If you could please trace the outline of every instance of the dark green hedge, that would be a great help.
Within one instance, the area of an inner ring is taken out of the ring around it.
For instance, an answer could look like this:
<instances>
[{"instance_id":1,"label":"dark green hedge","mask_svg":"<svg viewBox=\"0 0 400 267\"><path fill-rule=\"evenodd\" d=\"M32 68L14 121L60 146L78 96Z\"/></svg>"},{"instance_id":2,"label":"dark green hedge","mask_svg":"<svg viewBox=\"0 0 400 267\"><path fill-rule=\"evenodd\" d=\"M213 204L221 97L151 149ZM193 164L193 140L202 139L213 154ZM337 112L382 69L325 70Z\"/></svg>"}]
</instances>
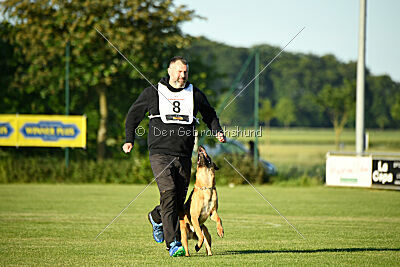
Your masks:
<instances>
[{"instance_id":1,"label":"dark green hedge","mask_svg":"<svg viewBox=\"0 0 400 267\"><path fill-rule=\"evenodd\" d=\"M60 154L56 156L52 156L48 154L27 156L14 153L0 153L0 183L110 183L133 184L133 183L144 184L151 182L154 178L149 161L148 155L137 154L115 159L107 159L102 162L96 162L95 160L81 159L74 158L69 161L69 168L65 168L65 160ZM324 166L314 166L306 168L299 166L278 166L278 172L275 176L270 176L259 166L255 168L253 165L253 160L250 156L227 155L226 158L231 164L237 168L242 175L252 183L256 184L269 183L278 183L276 184L288 183L292 185L305 185L322 184L324 179L325 171ZM217 157L213 159L219 168L216 172L216 181L217 185L235 184L248 184L224 159L224 157ZM193 157L192 178L193 183L195 179L196 160Z\"/></svg>"},{"instance_id":2,"label":"dark green hedge","mask_svg":"<svg viewBox=\"0 0 400 267\"><path fill-rule=\"evenodd\" d=\"M22 160L15 157L2 157L0 160L0 183L16 183L20 182L27 183L31 182L66 183L149 183L153 178L153 176L148 159L141 157L126 159L108 159L99 163L93 160L70 160L68 169L66 169L64 159L60 158L42 157L26 157Z\"/></svg>"}]
</instances>

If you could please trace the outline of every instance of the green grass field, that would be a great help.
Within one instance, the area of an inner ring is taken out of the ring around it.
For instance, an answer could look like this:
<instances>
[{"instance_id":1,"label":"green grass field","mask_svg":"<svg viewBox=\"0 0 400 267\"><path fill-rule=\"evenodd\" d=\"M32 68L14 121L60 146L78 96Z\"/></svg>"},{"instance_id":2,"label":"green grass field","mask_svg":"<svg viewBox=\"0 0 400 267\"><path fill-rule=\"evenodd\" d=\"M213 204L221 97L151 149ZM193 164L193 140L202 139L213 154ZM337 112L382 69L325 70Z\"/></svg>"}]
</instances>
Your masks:
<instances>
[{"instance_id":1,"label":"green grass field","mask_svg":"<svg viewBox=\"0 0 400 267\"><path fill-rule=\"evenodd\" d=\"M181 265L192 266L205 265L209 266L284 265L384 266L398 266L400 257L400 192L349 188L297 187L262 186L258 187L265 197L301 231L307 239L303 240L250 186L228 187L218 187L220 212L225 230L225 236L222 240L217 236L214 222L207 221L213 240L213 257L206 257L204 246L199 253L194 252L194 241L189 242L192 258L170 258L163 244L156 244L152 238L150 225L146 218L146 213L159 201L157 186L150 186L98 240L93 239L144 187L144 185L57 185L15 184L0 186L0 265Z\"/></svg>"},{"instance_id":2,"label":"green grass field","mask_svg":"<svg viewBox=\"0 0 400 267\"><path fill-rule=\"evenodd\" d=\"M267 128L263 127L262 135L259 139L260 156L280 167L299 165L304 166L311 166L325 164L326 157L326 153L330 151L337 151L334 141L335 138L333 129L325 128ZM365 151L370 153L377 152L389 152L400 153L400 130L367 130L365 131L369 133L369 148ZM354 129L345 129L341 135L340 141L342 144L340 150L346 152L355 152L355 134ZM238 137L241 142L245 143L255 138Z\"/></svg>"}]
</instances>

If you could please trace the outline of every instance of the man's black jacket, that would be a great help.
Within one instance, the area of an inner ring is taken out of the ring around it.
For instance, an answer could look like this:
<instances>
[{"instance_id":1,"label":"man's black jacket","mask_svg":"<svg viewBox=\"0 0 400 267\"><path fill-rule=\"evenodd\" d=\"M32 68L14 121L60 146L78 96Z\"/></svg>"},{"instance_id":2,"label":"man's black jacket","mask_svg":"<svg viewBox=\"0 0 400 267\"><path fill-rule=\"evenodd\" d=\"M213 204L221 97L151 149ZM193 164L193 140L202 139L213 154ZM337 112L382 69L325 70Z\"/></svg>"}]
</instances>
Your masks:
<instances>
[{"instance_id":1,"label":"man's black jacket","mask_svg":"<svg viewBox=\"0 0 400 267\"><path fill-rule=\"evenodd\" d=\"M148 146L150 155L157 154L166 154L176 156L184 156L191 157L194 144L194 131L196 122L194 119L192 124L164 124L160 117L150 119L148 133ZM153 115L159 115L159 95L155 84L155 88L151 86L146 88L132 105L128 112L125 125L126 143L134 143L136 129L146 114ZM195 117L199 111L202 116L203 120L214 134L222 130L214 108L209 103L205 95L197 88L193 86L194 108L193 114ZM170 90L174 92L178 92L184 89L176 89L169 85L169 77L164 77L159 81ZM190 85L187 81L186 86Z\"/></svg>"}]
</instances>

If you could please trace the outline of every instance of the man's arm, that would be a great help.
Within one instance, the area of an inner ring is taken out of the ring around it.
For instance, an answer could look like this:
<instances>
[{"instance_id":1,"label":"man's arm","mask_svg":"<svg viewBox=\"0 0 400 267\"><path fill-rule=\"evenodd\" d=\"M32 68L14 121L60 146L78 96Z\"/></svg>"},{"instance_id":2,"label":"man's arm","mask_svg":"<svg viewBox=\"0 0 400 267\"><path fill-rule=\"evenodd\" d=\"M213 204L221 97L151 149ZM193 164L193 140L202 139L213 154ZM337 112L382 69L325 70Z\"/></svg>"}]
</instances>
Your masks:
<instances>
[{"instance_id":1,"label":"man's arm","mask_svg":"<svg viewBox=\"0 0 400 267\"><path fill-rule=\"evenodd\" d=\"M135 138L135 131L138 126L143 119L145 115L148 111L148 101L150 97L149 95L150 89L149 91L147 87L139 96L135 102L133 103L128 112L125 124L126 141L122 148L125 153L129 153L133 147L134 142Z\"/></svg>"},{"instance_id":2,"label":"man's arm","mask_svg":"<svg viewBox=\"0 0 400 267\"><path fill-rule=\"evenodd\" d=\"M199 104L199 110L203 118L203 120L207 125L210 130L214 133L216 133L216 136L219 141L223 143L227 141L223 133L222 127L220 125L219 120L214 109L209 103L204 93L203 93L199 90L198 89L197 93Z\"/></svg>"}]
</instances>

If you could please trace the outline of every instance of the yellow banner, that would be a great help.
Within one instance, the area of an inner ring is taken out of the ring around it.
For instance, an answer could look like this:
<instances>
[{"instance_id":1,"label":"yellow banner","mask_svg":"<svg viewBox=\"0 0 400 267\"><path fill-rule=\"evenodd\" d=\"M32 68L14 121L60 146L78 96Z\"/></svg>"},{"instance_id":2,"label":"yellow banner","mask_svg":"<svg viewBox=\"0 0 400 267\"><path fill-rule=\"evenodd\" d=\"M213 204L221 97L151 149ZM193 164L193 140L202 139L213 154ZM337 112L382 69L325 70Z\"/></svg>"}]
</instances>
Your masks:
<instances>
[{"instance_id":1,"label":"yellow banner","mask_svg":"<svg viewBox=\"0 0 400 267\"><path fill-rule=\"evenodd\" d=\"M86 116L77 116L73 115L69 116L57 115L0 115L0 146L22 146L59 147L86 147Z\"/></svg>"}]
</instances>

